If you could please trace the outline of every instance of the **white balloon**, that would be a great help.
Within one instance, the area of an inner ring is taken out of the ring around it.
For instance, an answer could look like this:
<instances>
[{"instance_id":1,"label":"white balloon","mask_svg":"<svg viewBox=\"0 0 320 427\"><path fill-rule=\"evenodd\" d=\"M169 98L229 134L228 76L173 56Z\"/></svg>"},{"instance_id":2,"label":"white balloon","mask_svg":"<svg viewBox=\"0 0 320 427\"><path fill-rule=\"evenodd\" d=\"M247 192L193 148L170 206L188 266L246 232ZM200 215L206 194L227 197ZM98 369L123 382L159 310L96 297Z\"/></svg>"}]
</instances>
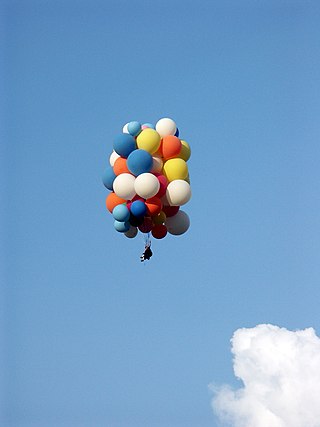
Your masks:
<instances>
[{"instance_id":1,"label":"white balloon","mask_svg":"<svg viewBox=\"0 0 320 427\"><path fill-rule=\"evenodd\" d=\"M191 188L188 182L178 179L170 182L166 190L166 197L168 201L171 206L181 206L185 204L190 200L191 196Z\"/></svg>"},{"instance_id":2,"label":"white balloon","mask_svg":"<svg viewBox=\"0 0 320 427\"><path fill-rule=\"evenodd\" d=\"M126 237L131 238L137 237L136 236L138 232L138 231L137 227L131 226L130 225L130 229L126 232L124 233Z\"/></svg>"},{"instance_id":3,"label":"white balloon","mask_svg":"<svg viewBox=\"0 0 320 427\"><path fill-rule=\"evenodd\" d=\"M152 157L153 161L153 165L151 171L151 172L156 173L161 173L163 165L163 161L160 157L156 156L154 156Z\"/></svg>"},{"instance_id":4,"label":"white balloon","mask_svg":"<svg viewBox=\"0 0 320 427\"><path fill-rule=\"evenodd\" d=\"M123 133L125 133L129 134L128 128L128 124L130 123L126 123L123 127Z\"/></svg>"},{"instance_id":5,"label":"white balloon","mask_svg":"<svg viewBox=\"0 0 320 427\"><path fill-rule=\"evenodd\" d=\"M165 226L166 224L169 233L173 235L179 235L183 234L188 230L190 225L190 221L189 217L185 211L179 210L176 215L175 215L171 217L167 217L165 221Z\"/></svg>"},{"instance_id":6,"label":"white balloon","mask_svg":"<svg viewBox=\"0 0 320 427\"><path fill-rule=\"evenodd\" d=\"M134 187L135 182L135 178L133 175L126 173L122 173L116 177L113 183L113 188L116 195L126 200L130 200L134 197L136 193Z\"/></svg>"},{"instance_id":7,"label":"white balloon","mask_svg":"<svg viewBox=\"0 0 320 427\"><path fill-rule=\"evenodd\" d=\"M135 192L141 197L145 198L146 199L150 198L154 196L158 193L160 186L159 180L158 180L156 176L151 173L143 173L139 175L138 175L135 180L134 185Z\"/></svg>"},{"instance_id":8,"label":"white balloon","mask_svg":"<svg viewBox=\"0 0 320 427\"><path fill-rule=\"evenodd\" d=\"M161 118L156 124L156 130L160 135L162 137L170 135L174 135L176 132L177 128L176 124L172 119L168 118Z\"/></svg>"},{"instance_id":9,"label":"white balloon","mask_svg":"<svg viewBox=\"0 0 320 427\"><path fill-rule=\"evenodd\" d=\"M118 158L121 156L113 150L113 151L110 156L109 161L110 165L113 167L115 162L117 159Z\"/></svg>"}]
</instances>

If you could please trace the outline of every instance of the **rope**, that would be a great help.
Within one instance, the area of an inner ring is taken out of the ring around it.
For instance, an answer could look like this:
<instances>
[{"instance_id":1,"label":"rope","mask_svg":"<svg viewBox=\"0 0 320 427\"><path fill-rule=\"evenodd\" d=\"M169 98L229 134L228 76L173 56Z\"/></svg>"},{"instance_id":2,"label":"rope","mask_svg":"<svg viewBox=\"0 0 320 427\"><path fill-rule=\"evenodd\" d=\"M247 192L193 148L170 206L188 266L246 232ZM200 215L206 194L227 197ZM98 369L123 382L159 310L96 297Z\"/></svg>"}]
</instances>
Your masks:
<instances>
[{"instance_id":1,"label":"rope","mask_svg":"<svg viewBox=\"0 0 320 427\"><path fill-rule=\"evenodd\" d=\"M149 246L151 245L151 241L150 232L146 233L144 233L144 238L145 246Z\"/></svg>"}]
</instances>

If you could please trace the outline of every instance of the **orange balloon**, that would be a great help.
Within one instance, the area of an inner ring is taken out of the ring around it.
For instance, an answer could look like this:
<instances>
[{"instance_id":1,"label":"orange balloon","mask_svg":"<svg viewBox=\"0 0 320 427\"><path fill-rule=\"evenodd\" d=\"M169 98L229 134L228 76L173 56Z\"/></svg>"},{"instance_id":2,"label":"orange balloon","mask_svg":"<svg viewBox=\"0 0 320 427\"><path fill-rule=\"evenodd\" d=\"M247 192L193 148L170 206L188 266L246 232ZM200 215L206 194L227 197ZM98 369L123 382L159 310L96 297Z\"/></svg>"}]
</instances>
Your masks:
<instances>
[{"instance_id":1,"label":"orange balloon","mask_svg":"<svg viewBox=\"0 0 320 427\"><path fill-rule=\"evenodd\" d=\"M154 216L160 213L162 208L162 203L159 197L154 197L147 199L145 202L146 208L147 206L147 211L150 216Z\"/></svg>"},{"instance_id":2,"label":"orange balloon","mask_svg":"<svg viewBox=\"0 0 320 427\"><path fill-rule=\"evenodd\" d=\"M165 160L172 158L173 158L179 154L181 150L182 144L179 138L175 136L171 135L167 135L169 136L165 136L162 140L161 148L162 152L162 155Z\"/></svg>"},{"instance_id":3,"label":"orange balloon","mask_svg":"<svg viewBox=\"0 0 320 427\"><path fill-rule=\"evenodd\" d=\"M120 205L118 204L126 203L126 200L121 198L118 196L113 192L110 192L106 199L106 206L111 214L115 206Z\"/></svg>"},{"instance_id":4,"label":"orange balloon","mask_svg":"<svg viewBox=\"0 0 320 427\"><path fill-rule=\"evenodd\" d=\"M122 173L127 173L131 174L127 166L127 163L125 158L120 157L116 159L116 160L113 167L115 175L117 176L121 174Z\"/></svg>"}]
</instances>

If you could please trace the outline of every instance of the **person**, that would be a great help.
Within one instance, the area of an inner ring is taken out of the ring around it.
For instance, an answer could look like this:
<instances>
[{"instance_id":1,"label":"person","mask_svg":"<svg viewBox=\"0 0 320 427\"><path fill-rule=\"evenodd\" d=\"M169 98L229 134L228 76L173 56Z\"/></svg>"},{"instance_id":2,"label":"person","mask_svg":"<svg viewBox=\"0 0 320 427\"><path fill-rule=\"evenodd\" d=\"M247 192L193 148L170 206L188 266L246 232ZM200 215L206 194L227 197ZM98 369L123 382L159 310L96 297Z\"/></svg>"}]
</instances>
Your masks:
<instances>
[{"instance_id":1,"label":"person","mask_svg":"<svg viewBox=\"0 0 320 427\"><path fill-rule=\"evenodd\" d=\"M144 252L141 256L140 258L141 262L146 261L144 260L149 260L153 254L151 250L151 243L147 243L145 246L145 248Z\"/></svg>"}]
</instances>

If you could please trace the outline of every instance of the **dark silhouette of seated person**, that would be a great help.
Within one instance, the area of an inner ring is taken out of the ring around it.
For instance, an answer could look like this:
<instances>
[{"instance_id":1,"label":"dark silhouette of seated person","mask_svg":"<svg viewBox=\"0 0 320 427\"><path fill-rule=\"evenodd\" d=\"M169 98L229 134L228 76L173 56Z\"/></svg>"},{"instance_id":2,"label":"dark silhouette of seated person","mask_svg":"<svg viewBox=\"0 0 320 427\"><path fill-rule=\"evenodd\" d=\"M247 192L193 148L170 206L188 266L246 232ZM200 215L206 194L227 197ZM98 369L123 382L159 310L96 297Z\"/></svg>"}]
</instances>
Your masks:
<instances>
[{"instance_id":1,"label":"dark silhouette of seated person","mask_svg":"<svg viewBox=\"0 0 320 427\"><path fill-rule=\"evenodd\" d=\"M140 258L141 262L146 261L144 260L149 260L153 254L151 250L151 243L147 244L146 244L144 252L141 256Z\"/></svg>"}]
</instances>

